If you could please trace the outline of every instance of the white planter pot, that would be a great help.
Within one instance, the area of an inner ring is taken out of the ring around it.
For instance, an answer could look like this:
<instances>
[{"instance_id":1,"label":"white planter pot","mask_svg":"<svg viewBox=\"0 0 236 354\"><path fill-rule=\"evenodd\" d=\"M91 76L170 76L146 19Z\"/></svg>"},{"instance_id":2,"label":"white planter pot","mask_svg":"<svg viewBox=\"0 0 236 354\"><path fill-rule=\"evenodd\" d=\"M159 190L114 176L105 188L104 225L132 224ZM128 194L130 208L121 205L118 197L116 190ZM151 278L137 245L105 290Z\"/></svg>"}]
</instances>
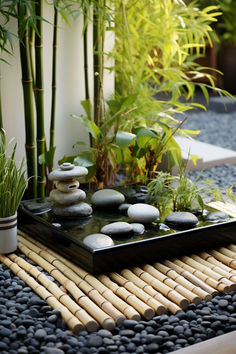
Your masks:
<instances>
[{"instance_id":1,"label":"white planter pot","mask_svg":"<svg viewBox=\"0 0 236 354\"><path fill-rule=\"evenodd\" d=\"M7 217L1 218L0 219L0 254L3 253L3 254L8 253L14 252L17 248L17 213L15 213L15 215Z\"/></svg>"}]
</instances>

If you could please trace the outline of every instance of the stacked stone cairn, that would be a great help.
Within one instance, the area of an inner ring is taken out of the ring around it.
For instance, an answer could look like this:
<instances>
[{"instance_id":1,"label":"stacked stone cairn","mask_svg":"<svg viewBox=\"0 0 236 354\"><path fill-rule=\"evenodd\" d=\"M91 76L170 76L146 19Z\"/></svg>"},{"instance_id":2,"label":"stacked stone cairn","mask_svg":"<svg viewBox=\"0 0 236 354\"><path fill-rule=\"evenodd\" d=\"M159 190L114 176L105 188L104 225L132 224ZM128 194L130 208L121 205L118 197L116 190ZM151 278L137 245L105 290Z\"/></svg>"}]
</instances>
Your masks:
<instances>
[{"instance_id":1,"label":"stacked stone cairn","mask_svg":"<svg viewBox=\"0 0 236 354\"><path fill-rule=\"evenodd\" d=\"M79 184L78 178L86 176L88 174L88 170L84 167L74 165L70 163L63 163L59 168L52 171L49 175L49 180L54 181L55 183L56 189L53 189L50 193L50 198L53 204L52 206L52 210L54 214L60 217L89 217L92 213L92 209L90 205L84 202L86 197L86 193L82 190L78 188Z\"/></svg>"}]
</instances>

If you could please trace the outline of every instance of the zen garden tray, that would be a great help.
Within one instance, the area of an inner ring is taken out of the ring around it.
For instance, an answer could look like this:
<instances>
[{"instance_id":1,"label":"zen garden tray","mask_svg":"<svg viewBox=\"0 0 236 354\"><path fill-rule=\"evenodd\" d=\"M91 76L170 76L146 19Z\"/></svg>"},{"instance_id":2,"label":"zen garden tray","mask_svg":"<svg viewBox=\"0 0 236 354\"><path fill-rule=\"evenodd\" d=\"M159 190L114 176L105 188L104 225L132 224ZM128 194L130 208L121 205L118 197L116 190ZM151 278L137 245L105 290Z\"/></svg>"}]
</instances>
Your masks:
<instances>
[{"instance_id":1,"label":"zen garden tray","mask_svg":"<svg viewBox=\"0 0 236 354\"><path fill-rule=\"evenodd\" d=\"M208 223L202 220L195 228L179 231L172 229L165 230L161 229L159 223L155 222L145 225L145 232L141 235L134 234L129 237L114 237L114 246L97 249L93 249L87 246L83 243L83 239L88 235L100 232L101 227L112 222L119 221L131 222L128 216L119 213L111 210L94 210L92 216L81 218L76 217L72 218L63 218L55 216L51 210L50 203L46 200L29 200L22 202L18 212L18 227L36 239L92 273L100 273L153 261L157 261L165 258L169 259L180 255L193 253L214 247L225 245L236 241L236 218L231 218L224 222L216 223ZM86 200L90 200L89 194Z\"/></svg>"}]
</instances>

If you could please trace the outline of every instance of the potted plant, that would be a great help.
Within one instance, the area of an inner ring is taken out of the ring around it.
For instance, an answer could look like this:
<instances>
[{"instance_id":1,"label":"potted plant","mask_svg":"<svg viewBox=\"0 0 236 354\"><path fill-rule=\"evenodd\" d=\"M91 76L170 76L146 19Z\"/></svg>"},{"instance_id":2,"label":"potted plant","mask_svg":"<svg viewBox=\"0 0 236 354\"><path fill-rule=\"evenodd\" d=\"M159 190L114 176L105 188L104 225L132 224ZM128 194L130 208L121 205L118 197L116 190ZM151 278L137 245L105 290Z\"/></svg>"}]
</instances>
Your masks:
<instances>
[{"instance_id":1,"label":"potted plant","mask_svg":"<svg viewBox=\"0 0 236 354\"><path fill-rule=\"evenodd\" d=\"M0 131L0 253L9 253L15 251L17 247L17 210L24 193L27 185L27 181L24 176L25 171L23 170L24 160L21 161L20 167L17 167L15 160L14 160L16 148L16 144L15 144L11 153L8 157L7 155L6 148L6 143L5 132L2 128Z\"/></svg>"}]
</instances>

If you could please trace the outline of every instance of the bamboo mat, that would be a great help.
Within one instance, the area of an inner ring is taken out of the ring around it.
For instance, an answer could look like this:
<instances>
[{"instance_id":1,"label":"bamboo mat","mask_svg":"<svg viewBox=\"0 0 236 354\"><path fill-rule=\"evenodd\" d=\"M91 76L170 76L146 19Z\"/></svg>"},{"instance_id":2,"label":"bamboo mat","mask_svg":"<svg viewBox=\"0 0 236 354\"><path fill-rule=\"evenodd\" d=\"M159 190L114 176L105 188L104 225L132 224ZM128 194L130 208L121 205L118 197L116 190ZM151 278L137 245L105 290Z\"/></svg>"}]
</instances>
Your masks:
<instances>
[{"instance_id":1,"label":"bamboo mat","mask_svg":"<svg viewBox=\"0 0 236 354\"><path fill-rule=\"evenodd\" d=\"M236 203L234 203L215 201L217 202L211 202L207 204L209 206L215 209L223 212L234 218L236 217Z\"/></svg>"},{"instance_id":2,"label":"bamboo mat","mask_svg":"<svg viewBox=\"0 0 236 354\"><path fill-rule=\"evenodd\" d=\"M35 266L16 254L0 255L0 261L7 266L53 308L61 310L61 316L73 332L77 333L84 329L90 332L96 331L100 327L110 330L114 329L116 325L121 325L125 318L138 321L142 318L149 320L155 316L169 312L175 314L185 309L191 303L199 304L202 300L209 301L216 295L220 293L226 293L236 290L236 245L231 244L226 247L221 247L217 249L163 261L123 270L100 275L95 277L80 267L72 263L23 232L18 231L18 247L21 253L36 264ZM48 274L56 280L48 279ZM41 267L45 271L40 271L37 266Z\"/></svg>"}]
</instances>

